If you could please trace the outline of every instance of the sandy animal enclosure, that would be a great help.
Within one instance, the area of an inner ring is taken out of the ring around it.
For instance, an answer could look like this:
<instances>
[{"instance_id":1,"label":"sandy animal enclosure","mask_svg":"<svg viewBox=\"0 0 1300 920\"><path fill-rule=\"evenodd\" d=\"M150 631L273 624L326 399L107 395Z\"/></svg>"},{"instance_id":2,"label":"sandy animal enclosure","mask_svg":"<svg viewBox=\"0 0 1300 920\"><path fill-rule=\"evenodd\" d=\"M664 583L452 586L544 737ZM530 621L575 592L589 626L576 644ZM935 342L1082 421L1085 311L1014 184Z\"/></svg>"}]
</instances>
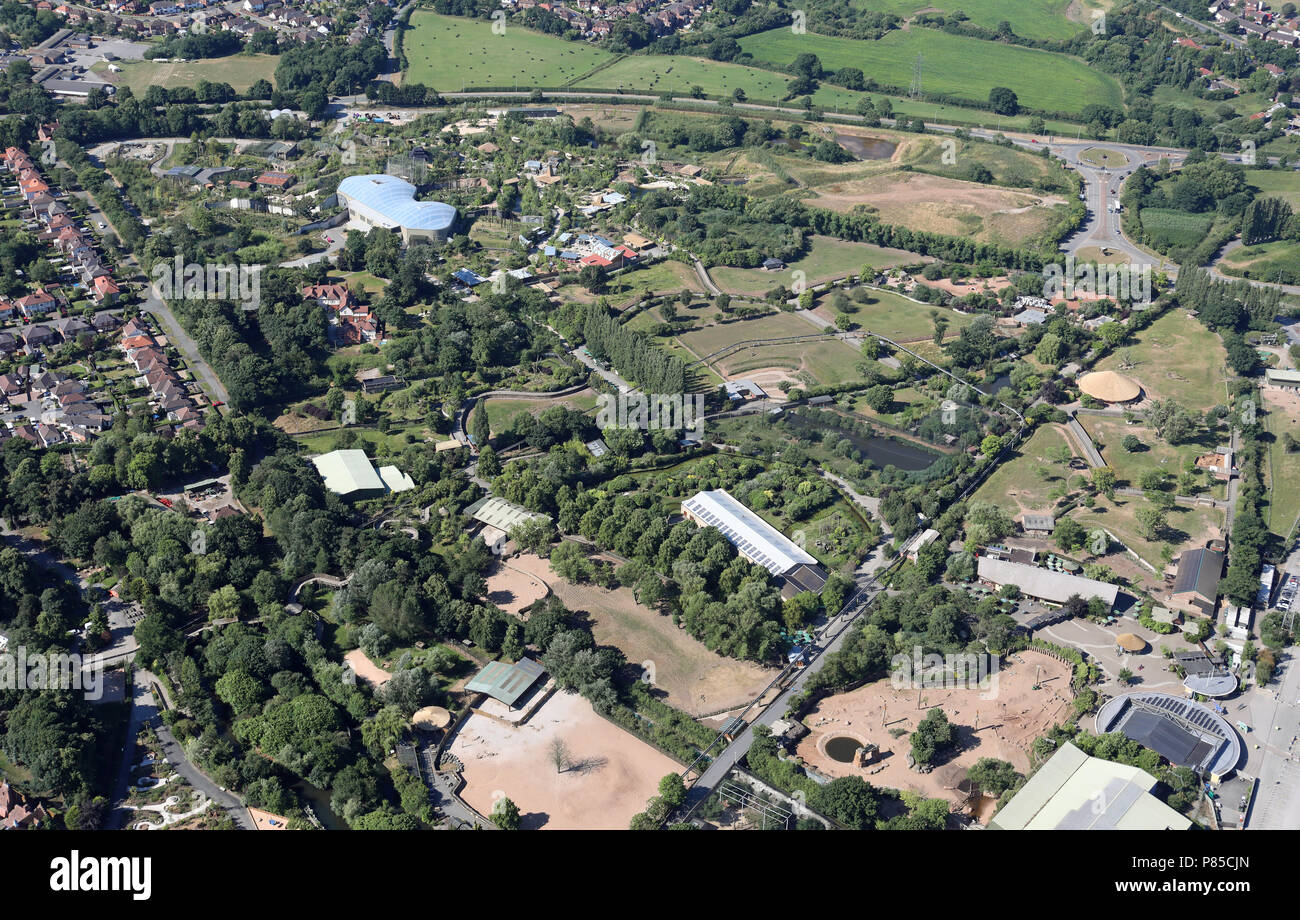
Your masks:
<instances>
[{"instance_id":1,"label":"sandy animal enclosure","mask_svg":"<svg viewBox=\"0 0 1300 920\"><path fill-rule=\"evenodd\" d=\"M1029 770L1029 748L1034 739L1065 719L1071 707L1069 665L1033 650L1017 653L1002 664L995 686L986 690L929 688L920 690L912 689L895 689L888 678L824 700L803 719L810 731L797 748L798 755L820 772L834 777L858 775L873 785L913 791L928 797L942 797L959 803L959 793L945 787L939 776L950 763L966 769L985 756L1008 761L1022 774ZM938 706L958 729L958 735L965 747L926 775L909 769L906 760L910 747L910 735L929 710ZM879 745L880 757L865 767L837 762L819 748L823 739L845 734ZM1032 690L1038 668L1041 690ZM899 728L907 730L894 739L889 730Z\"/></svg>"},{"instance_id":2,"label":"sandy animal enclosure","mask_svg":"<svg viewBox=\"0 0 1300 920\"><path fill-rule=\"evenodd\" d=\"M682 770L681 766L646 743L596 714L587 700L577 694L558 691L524 724L515 728L481 715L472 715L459 730L449 749L463 764L466 783L459 795L481 814L490 815L496 801L504 795L518 805L523 829L626 829L632 817L643 810L664 776ZM571 753L566 768L558 773L549 752L552 739L559 737Z\"/></svg>"}]
</instances>

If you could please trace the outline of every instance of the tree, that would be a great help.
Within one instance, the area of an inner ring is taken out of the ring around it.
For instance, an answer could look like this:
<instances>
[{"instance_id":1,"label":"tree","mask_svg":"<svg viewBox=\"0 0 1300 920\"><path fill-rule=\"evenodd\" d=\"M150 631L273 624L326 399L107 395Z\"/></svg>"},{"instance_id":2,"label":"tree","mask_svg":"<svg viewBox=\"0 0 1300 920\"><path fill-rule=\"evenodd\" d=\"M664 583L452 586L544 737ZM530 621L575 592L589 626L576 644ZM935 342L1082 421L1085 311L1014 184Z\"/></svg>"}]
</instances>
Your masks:
<instances>
[{"instance_id":1,"label":"tree","mask_svg":"<svg viewBox=\"0 0 1300 920\"><path fill-rule=\"evenodd\" d=\"M893 403L893 389L886 385L881 384L872 387L865 392L865 400L872 409L880 414L886 412Z\"/></svg>"},{"instance_id":2,"label":"tree","mask_svg":"<svg viewBox=\"0 0 1300 920\"><path fill-rule=\"evenodd\" d=\"M216 621L234 619L238 619L242 608L242 600L237 590L231 585L226 585L210 594L207 603L210 621Z\"/></svg>"},{"instance_id":3,"label":"tree","mask_svg":"<svg viewBox=\"0 0 1300 920\"><path fill-rule=\"evenodd\" d=\"M490 434L490 425L487 415L485 403L479 403L472 413L469 426L469 434L475 445L480 448L488 445Z\"/></svg>"},{"instance_id":4,"label":"tree","mask_svg":"<svg viewBox=\"0 0 1300 920\"><path fill-rule=\"evenodd\" d=\"M1006 87L997 86L991 89L989 95L989 105L992 111L1000 115L1015 115L1019 112L1018 97L1014 91Z\"/></svg>"},{"instance_id":5,"label":"tree","mask_svg":"<svg viewBox=\"0 0 1300 920\"><path fill-rule=\"evenodd\" d=\"M570 752L562 738L557 736L551 740L548 746L548 758L558 773L562 773L568 767L570 759Z\"/></svg>"},{"instance_id":6,"label":"tree","mask_svg":"<svg viewBox=\"0 0 1300 920\"><path fill-rule=\"evenodd\" d=\"M494 806L490 818L497 827L503 830L519 830L520 813L517 805L507 797L501 797Z\"/></svg>"},{"instance_id":7,"label":"tree","mask_svg":"<svg viewBox=\"0 0 1300 920\"><path fill-rule=\"evenodd\" d=\"M1148 540L1153 541L1160 539L1166 526L1167 520L1166 513L1161 509L1154 507L1144 507L1138 509L1135 515L1135 519L1139 535Z\"/></svg>"},{"instance_id":8,"label":"tree","mask_svg":"<svg viewBox=\"0 0 1300 920\"><path fill-rule=\"evenodd\" d=\"M1093 468L1091 472L1092 485L1109 499L1113 499L1117 485L1117 476L1114 470L1107 466Z\"/></svg>"},{"instance_id":9,"label":"tree","mask_svg":"<svg viewBox=\"0 0 1300 920\"><path fill-rule=\"evenodd\" d=\"M879 806L878 794L872 786L856 775L838 778L813 790L808 797L808 807L850 829L866 830L872 827L878 814Z\"/></svg>"},{"instance_id":10,"label":"tree","mask_svg":"<svg viewBox=\"0 0 1300 920\"><path fill-rule=\"evenodd\" d=\"M994 758L984 757L967 770L967 778L983 792L998 796L1015 787L1022 777L1011 763Z\"/></svg>"},{"instance_id":11,"label":"tree","mask_svg":"<svg viewBox=\"0 0 1300 920\"><path fill-rule=\"evenodd\" d=\"M1125 451L1131 453L1136 452L1142 448L1142 442L1136 435L1128 434L1122 439L1122 446Z\"/></svg>"},{"instance_id":12,"label":"tree","mask_svg":"<svg viewBox=\"0 0 1300 920\"><path fill-rule=\"evenodd\" d=\"M920 765L933 764L936 758L951 746L956 740L955 728L948 720L942 709L936 707L928 712L926 716L918 725L911 737L911 753L915 762Z\"/></svg>"}]
</instances>

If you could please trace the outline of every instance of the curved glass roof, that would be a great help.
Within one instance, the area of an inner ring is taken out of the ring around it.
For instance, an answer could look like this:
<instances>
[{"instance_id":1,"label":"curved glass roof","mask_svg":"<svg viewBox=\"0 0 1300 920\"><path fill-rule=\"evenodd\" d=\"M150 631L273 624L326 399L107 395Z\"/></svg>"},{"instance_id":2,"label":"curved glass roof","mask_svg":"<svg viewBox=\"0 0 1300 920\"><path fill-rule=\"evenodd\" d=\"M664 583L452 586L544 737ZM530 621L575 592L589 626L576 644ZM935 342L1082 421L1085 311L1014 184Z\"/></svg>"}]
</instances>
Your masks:
<instances>
[{"instance_id":1,"label":"curved glass roof","mask_svg":"<svg viewBox=\"0 0 1300 920\"><path fill-rule=\"evenodd\" d=\"M383 174L353 176L343 179L337 190L350 200L369 208L396 225L413 230L446 231L455 223L456 210L453 206L439 202L421 202L414 199L416 187L399 177Z\"/></svg>"}]
</instances>

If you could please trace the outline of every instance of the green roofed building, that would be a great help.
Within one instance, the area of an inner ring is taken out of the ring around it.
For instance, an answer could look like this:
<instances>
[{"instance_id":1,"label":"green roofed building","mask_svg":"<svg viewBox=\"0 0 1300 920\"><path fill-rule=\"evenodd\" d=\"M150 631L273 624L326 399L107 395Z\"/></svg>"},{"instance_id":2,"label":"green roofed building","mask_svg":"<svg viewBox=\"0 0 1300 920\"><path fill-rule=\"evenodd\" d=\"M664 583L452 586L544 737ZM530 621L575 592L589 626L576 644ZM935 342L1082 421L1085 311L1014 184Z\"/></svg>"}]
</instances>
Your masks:
<instances>
[{"instance_id":1,"label":"green roofed building","mask_svg":"<svg viewBox=\"0 0 1300 920\"><path fill-rule=\"evenodd\" d=\"M516 526L525 521L535 519L550 520L547 515L531 511L503 498L493 496L489 496L478 500L467 507L463 513L475 520L508 533Z\"/></svg>"},{"instance_id":2,"label":"green roofed building","mask_svg":"<svg viewBox=\"0 0 1300 920\"><path fill-rule=\"evenodd\" d=\"M467 683L466 688L469 692L484 693L513 709L518 703L546 672L540 663L526 657L513 664L495 660L487 665Z\"/></svg>"},{"instance_id":3,"label":"green roofed building","mask_svg":"<svg viewBox=\"0 0 1300 920\"><path fill-rule=\"evenodd\" d=\"M1025 784L991 821L990 829L1014 830L1187 830L1194 823L1150 793L1158 783L1156 779L1141 769L1089 756L1067 741Z\"/></svg>"}]
</instances>

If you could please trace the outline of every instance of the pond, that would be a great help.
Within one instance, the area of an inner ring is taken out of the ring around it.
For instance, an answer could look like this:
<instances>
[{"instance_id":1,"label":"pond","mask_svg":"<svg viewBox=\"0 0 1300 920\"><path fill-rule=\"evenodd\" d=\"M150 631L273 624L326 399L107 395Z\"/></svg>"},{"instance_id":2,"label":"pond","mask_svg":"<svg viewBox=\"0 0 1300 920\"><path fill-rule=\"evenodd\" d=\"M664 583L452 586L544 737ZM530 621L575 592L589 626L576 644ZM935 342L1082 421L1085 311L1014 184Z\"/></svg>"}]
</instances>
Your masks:
<instances>
[{"instance_id":1,"label":"pond","mask_svg":"<svg viewBox=\"0 0 1300 920\"><path fill-rule=\"evenodd\" d=\"M860 160L884 160L892 157L897 147L896 143L877 137L867 137L849 134L836 134L835 141Z\"/></svg>"},{"instance_id":2,"label":"pond","mask_svg":"<svg viewBox=\"0 0 1300 920\"><path fill-rule=\"evenodd\" d=\"M834 430L847 440L875 465L882 468L890 465L905 472L926 470L941 456L909 443L878 436L865 436L848 431L837 426L822 423L798 413L788 413L784 419L794 429L809 433L819 439L828 430Z\"/></svg>"},{"instance_id":3,"label":"pond","mask_svg":"<svg viewBox=\"0 0 1300 920\"><path fill-rule=\"evenodd\" d=\"M827 756L840 763L853 763L857 752L863 745L858 739L848 736L838 736L828 739L824 744L824 749Z\"/></svg>"}]
</instances>

